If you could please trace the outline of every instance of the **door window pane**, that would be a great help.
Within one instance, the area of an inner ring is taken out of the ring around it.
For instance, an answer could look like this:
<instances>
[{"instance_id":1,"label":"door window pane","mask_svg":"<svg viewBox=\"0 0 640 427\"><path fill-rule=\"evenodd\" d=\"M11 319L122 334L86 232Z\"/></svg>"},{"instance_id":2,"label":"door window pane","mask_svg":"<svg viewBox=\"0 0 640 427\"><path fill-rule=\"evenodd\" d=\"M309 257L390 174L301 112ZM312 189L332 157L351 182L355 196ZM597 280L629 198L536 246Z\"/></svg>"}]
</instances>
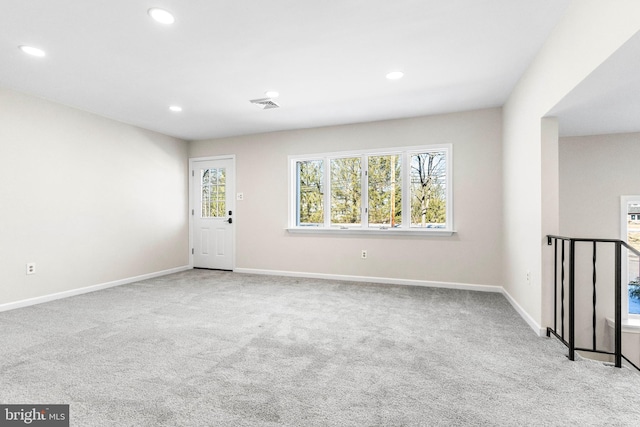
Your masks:
<instances>
[{"instance_id":1,"label":"door window pane","mask_svg":"<svg viewBox=\"0 0 640 427\"><path fill-rule=\"evenodd\" d=\"M331 221L332 225L357 225L361 224L361 186L362 166L360 157L331 159L330 163L331 179Z\"/></svg>"},{"instance_id":2,"label":"door window pane","mask_svg":"<svg viewBox=\"0 0 640 427\"><path fill-rule=\"evenodd\" d=\"M444 228L446 223L446 151L434 151L422 153L412 154L410 160L411 176L411 227Z\"/></svg>"},{"instance_id":3,"label":"door window pane","mask_svg":"<svg viewBox=\"0 0 640 427\"><path fill-rule=\"evenodd\" d=\"M401 155L384 155L380 156L368 156L368 222L370 227L393 227L400 226L402 222L402 212Z\"/></svg>"},{"instance_id":4,"label":"door window pane","mask_svg":"<svg viewBox=\"0 0 640 427\"><path fill-rule=\"evenodd\" d=\"M324 178L324 162L321 160L311 160L309 161L300 161L296 163L297 173L297 192L298 216L296 225L301 226L316 226L324 224L324 190L323 186Z\"/></svg>"},{"instance_id":5,"label":"door window pane","mask_svg":"<svg viewBox=\"0 0 640 427\"><path fill-rule=\"evenodd\" d=\"M201 170L201 203L202 207L201 218L215 218L226 217L226 172L225 168L213 168L211 169L205 169Z\"/></svg>"}]
</instances>

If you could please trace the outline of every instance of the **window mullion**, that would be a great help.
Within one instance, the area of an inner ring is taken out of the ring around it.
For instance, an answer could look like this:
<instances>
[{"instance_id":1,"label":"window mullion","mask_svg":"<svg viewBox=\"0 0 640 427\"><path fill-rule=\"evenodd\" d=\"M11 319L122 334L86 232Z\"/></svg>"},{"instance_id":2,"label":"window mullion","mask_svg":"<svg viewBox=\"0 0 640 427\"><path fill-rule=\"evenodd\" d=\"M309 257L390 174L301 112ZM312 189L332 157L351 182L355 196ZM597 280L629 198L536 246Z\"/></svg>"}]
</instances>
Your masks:
<instances>
[{"instance_id":1,"label":"window mullion","mask_svg":"<svg viewBox=\"0 0 640 427\"><path fill-rule=\"evenodd\" d=\"M445 195L446 199L446 209L445 213L446 217L446 223L449 227L453 222L453 197L452 164L452 148L445 149L446 155L446 171L445 175L446 189Z\"/></svg>"},{"instance_id":2,"label":"window mullion","mask_svg":"<svg viewBox=\"0 0 640 427\"><path fill-rule=\"evenodd\" d=\"M294 162L295 168L295 200L295 225L298 226L300 225L300 176L301 162Z\"/></svg>"},{"instance_id":3,"label":"window mullion","mask_svg":"<svg viewBox=\"0 0 640 427\"><path fill-rule=\"evenodd\" d=\"M368 188L368 155L364 154L366 155L362 155L361 162L361 223L361 227L365 229L368 228L368 211L369 207Z\"/></svg>"},{"instance_id":4,"label":"window mullion","mask_svg":"<svg viewBox=\"0 0 640 427\"><path fill-rule=\"evenodd\" d=\"M323 158L324 174L324 189L325 187L323 202L325 207L324 210L324 227L329 228L331 227L331 175L330 163L331 159L327 157Z\"/></svg>"}]
</instances>

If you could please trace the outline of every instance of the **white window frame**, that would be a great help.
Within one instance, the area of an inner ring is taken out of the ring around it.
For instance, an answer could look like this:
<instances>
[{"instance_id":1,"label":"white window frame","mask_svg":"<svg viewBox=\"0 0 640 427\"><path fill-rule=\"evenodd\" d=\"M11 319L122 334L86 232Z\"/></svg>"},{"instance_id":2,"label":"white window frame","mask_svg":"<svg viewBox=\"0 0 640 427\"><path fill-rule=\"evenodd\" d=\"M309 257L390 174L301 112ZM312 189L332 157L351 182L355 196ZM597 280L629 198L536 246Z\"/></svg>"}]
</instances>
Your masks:
<instances>
[{"instance_id":1,"label":"white window frame","mask_svg":"<svg viewBox=\"0 0 640 427\"><path fill-rule=\"evenodd\" d=\"M622 257L624 261L622 263L621 270L624 283L623 284L623 297L621 303L622 307L622 317L623 321L626 320L640 321L640 315L636 314L629 314L629 299L627 286L628 270L628 250L623 247L622 250ZM621 229L620 234L620 240L627 242L628 236L628 229L627 224L629 215L628 212L628 204L631 202L636 202L640 204L640 195L623 195L621 197L620 220L621 218L620 225Z\"/></svg>"},{"instance_id":2,"label":"white window frame","mask_svg":"<svg viewBox=\"0 0 640 427\"><path fill-rule=\"evenodd\" d=\"M438 236L450 236L455 233L453 222L453 148L452 144L431 145L375 149L288 156L289 172L288 209L288 223L287 232L294 233L349 235L397 235ZM410 166L410 158L412 154L424 153L431 151L446 151L446 222L444 228L433 228L411 227ZM383 155L402 155L402 177L403 211L402 224L398 227L392 227L369 228L368 223L368 179L367 175L368 165L367 160L369 156L380 156ZM362 157L361 189L362 193L361 208L361 223L356 226L346 225L342 227L331 226L331 207L330 168L331 158ZM323 174L325 192L323 197L324 211L324 224L320 226L297 226L297 185L296 162L310 160L323 160L324 176Z\"/></svg>"}]
</instances>

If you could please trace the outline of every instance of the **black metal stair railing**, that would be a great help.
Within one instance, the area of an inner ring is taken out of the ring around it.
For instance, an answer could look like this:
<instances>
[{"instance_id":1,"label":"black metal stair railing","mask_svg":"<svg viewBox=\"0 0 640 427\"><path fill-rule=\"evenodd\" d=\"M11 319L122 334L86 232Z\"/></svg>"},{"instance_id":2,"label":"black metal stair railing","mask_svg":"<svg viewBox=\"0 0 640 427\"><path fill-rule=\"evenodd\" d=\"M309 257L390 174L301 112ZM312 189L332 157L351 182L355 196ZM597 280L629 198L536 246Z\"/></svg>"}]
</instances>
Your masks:
<instances>
[{"instance_id":1,"label":"black metal stair railing","mask_svg":"<svg viewBox=\"0 0 640 427\"><path fill-rule=\"evenodd\" d=\"M553 335L568 347L568 358L573 361L576 351L583 351L613 355L615 367L622 367L622 358L636 368L640 370L635 364L622 354L622 246L632 253L640 257L640 252L621 240L609 239L572 238L552 235L547 235L547 244L554 247L554 303L553 328L547 327L547 337ZM615 257L614 264L614 303L615 307L614 322L614 352L597 348L597 337L596 333L597 319L596 307L598 302L596 285L598 276L596 267L598 243L613 244ZM591 348L576 347L576 303L576 244L591 243L592 247L591 265L592 270L591 297L592 302L591 325L592 331L591 342ZM567 259L565 248L568 244L568 279L565 273L565 266ZM558 311L560 311L560 330L558 330ZM558 246L560 246L560 264L558 260ZM569 328L565 328L565 317L567 318ZM565 311L565 299L568 294L567 306ZM558 293L561 297L558 302ZM565 329L567 336L565 340Z\"/></svg>"}]
</instances>

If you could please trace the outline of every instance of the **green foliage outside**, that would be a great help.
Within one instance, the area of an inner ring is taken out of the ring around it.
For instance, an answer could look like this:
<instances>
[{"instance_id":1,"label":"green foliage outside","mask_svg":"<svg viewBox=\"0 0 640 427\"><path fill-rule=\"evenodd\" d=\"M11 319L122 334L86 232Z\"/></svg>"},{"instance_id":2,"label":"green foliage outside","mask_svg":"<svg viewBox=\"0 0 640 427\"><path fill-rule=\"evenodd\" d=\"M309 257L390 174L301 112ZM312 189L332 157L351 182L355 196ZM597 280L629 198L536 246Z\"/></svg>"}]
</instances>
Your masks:
<instances>
[{"instance_id":1,"label":"green foliage outside","mask_svg":"<svg viewBox=\"0 0 640 427\"><path fill-rule=\"evenodd\" d=\"M361 182L362 166L360 157L344 158L332 159L330 164L331 176L331 222L334 224L359 224L361 221Z\"/></svg>"},{"instance_id":2,"label":"green foliage outside","mask_svg":"<svg viewBox=\"0 0 640 427\"><path fill-rule=\"evenodd\" d=\"M369 203L368 220L370 226L388 226L392 227L401 225L402 221L402 188L401 155L385 155L383 156L370 156L368 159L368 199Z\"/></svg>"},{"instance_id":3,"label":"green foliage outside","mask_svg":"<svg viewBox=\"0 0 640 427\"><path fill-rule=\"evenodd\" d=\"M411 226L425 227L431 225L442 226L446 221L446 152L430 152L410 155L410 170ZM402 155L397 155L368 156L367 172L368 188L368 221L370 226L399 226L402 222ZM362 193L362 157L332 158L329 166L331 187L330 216L332 224L361 224ZM316 225L324 223L324 160L319 160L297 161L298 209L298 225Z\"/></svg>"},{"instance_id":4,"label":"green foliage outside","mask_svg":"<svg viewBox=\"0 0 640 427\"><path fill-rule=\"evenodd\" d=\"M223 217L226 215L226 196L225 192L226 184L226 174L224 168L214 169L207 169L202 171L201 179L202 187L202 218Z\"/></svg>"},{"instance_id":5,"label":"green foliage outside","mask_svg":"<svg viewBox=\"0 0 640 427\"><path fill-rule=\"evenodd\" d=\"M428 153L415 154L411 156L411 225L424 227L428 224L444 224L446 221L446 200L445 196L446 160L445 152L430 152Z\"/></svg>"},{"instance_id":6,"label":"green foliage outside","mask_svg":"<svg viewBox=\"0 0 640 427\"><path fill-rule=\"evenodd\" d=\"M299 214L298 225L311 224L322 224L324 219L323 198L323 160L312 160L310 161L302 161L297 163L298 169L298 188L299 204L298 208Z\"/></svg>"}]
</instances>

